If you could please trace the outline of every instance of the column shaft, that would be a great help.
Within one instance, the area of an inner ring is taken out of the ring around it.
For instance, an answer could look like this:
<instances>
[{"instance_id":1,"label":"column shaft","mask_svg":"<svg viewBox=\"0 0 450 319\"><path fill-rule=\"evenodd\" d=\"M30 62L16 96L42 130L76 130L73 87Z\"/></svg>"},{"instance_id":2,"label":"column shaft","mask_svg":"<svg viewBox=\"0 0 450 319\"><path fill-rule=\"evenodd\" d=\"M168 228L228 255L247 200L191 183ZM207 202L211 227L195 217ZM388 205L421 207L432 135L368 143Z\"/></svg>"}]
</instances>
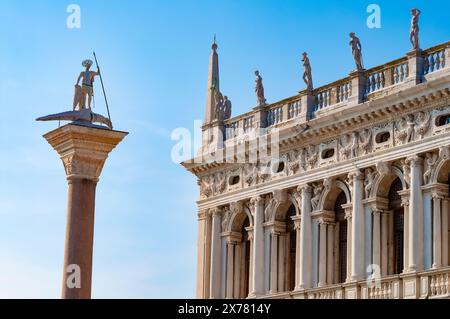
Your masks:
<instances>
[{"instance_id":1,"label":"column shaft","mask_svg":"<svg viewBox=\"0 0 450 319\"><path fill-rule=\"evenodd\" d=\"M226 299L230 299L234 298L234 259L235 243L233 242L228 242L227 245L227 258L226 279Z\"/></svg>"},{"instance_id":2,"label":"column shaft","mask_svg":"<svg viewBox=\"0 0 450 319\"><path fill-rule=\"evenodd\" d=\"M295 290L300 290L301 288L300 275L301 264L300 253L301 241L300 237L301 235L300 224L296 229L296 257L295 268L296 266L295 273Z\"/></svg>"},{"instance_id":3,"label":"column shaft","mask_svg":"<svg viewBox=\"0 0 450 319\"><path fill-rule=\"evenodd\" d=\"M381 266L381 274L383 277L388 275L388 259L390 248L388 242L389 227L389 223L388 223L390 215L384 212L381 215Z\"/></svg>"},{"instance_id":4,"label":"column shaft","mask_svg":"<svg viewBox=\"0 0 450 319\"><path fill-rule=\"evenodd\" d=\"M422 185L422 159L417 156L408 159L411 169L410 177L411 181L410 190L410 199L409 222L409 250L408 254L409 260L409 271L418 271L423 269L423 230L422 232L423 225L423 200L421 187Z\"/></svg>"},{"instance_id":5,"label":"column shaft","mask_svg":"<svg viewBox=\"0 0 450 319\"><path fill-rule=\"evenodd\" d=\"M302 189L301 225L300 230L300 261L301 265L300 270L300 289L311 288L312 282L312 267L313 263L312 258L312 232L311 209L311 186L304 186Z\"/></svg>"},{"instance_id":6,"label":"column shaft","mask_svg":"<svg viewBox=\"0 0 450 319\"><path fill-rule=\"evenodd\" d=\"M320 231L319 240L319 276L318 287L322 287L326 285L326 269L327 261L326 263L327 257L327 227L326 223L322 222L320 222L319 227L319 233Z\"/></svg>"},{"instance_id":7,"label":"column shaft","mask_svg":"<svg viewBox=\"0 0 450 319\"><path fill-rule=\"evenodd\" d=\"M62 299L91 299L92 265L94 228L95 195L96 193L96 182L92 180L78 178L68 179L68 201L67 220L65 244ZM79 287L73 286L78 282L75 276L78 269L80 272Z\"/></svg>"},{"instance_id":8,"label":"column shaft","mask_svg":"<svg viewBox=\"0 0 450 319\"><path fill-rule=\"evenodd\" d=\"M210 298L216 299L221 297L221 240L220 236L221 228L221 216L219 211L215 211L212 216L212 223L211 238L212 236L211 245L211 249L210 286Z\"/></svg>"},{"instance_id":9,"label":"column shaft","mask_svg":"<svg viewBox=\"0 0 450 319\"><path fill-rule=\"evenodd\" d=\"M334 243L333 245L334 237L334 227L336 227L332 224L328 224L327 227L327 277L326 282L329 286L330 285L334 283L334 278L333 274L334 268L333 266L334 262L333 257Z\"/></svg>"},{"instance_id":10,"label":"column shaft","mask_svg":"<svg viewBox=\"0 0 450 319\"><path fill-rule=\"evenodd\" d=\"M374 209L373 214L373 253L372 262L373 264L379 266L381 269L381 221L380 223L381 216L380 211Z\"/></svg>"},{"instance_id":11,"label":"column shaft","mask_svg":"<svg viewBox=\"0 0 450 319\"><path fill-rule=\"evenodd\" d=\"M449 231L448 220L449 215L448 206L448 200L443 198L442 203L442 229L441 227L442 235L442 266L446 267L447 265L448 267L448 229Z\"/></svg>"},{"instance_id":12,"label":"column shaft","mask_svg":"<svg viewBox=\"0 0 450 319\"><path fill-rule=\"evenodd\" d=\"M252 271L253 285L252 296L264 295L264 275L265 271L264 266L264 231L263 227L264 217L264 204L262 198L256 198L253 204L255 205L254 222L254 228L253 232L254 236L253 240L254 244L253 247L252 264L253 264Z\"/></svg>"},{"instance_id":13,"label":"column shaft","mask_svg":"<svg viewBox=\"0 0 450 319\"><path fill-rule=\"evenodd\" d=\"M270 293L273 294L278 292L278 238L278 234L274 232L272 232L271 237L271 259L270 280Z\"/></svg>"},{"instance_id":14,"label":"column shaft","mask_svg":"<svg viewBox=\"0 0 450 319\"><path fill-rule=\"evenodd\" d=\"M433 263L432 268L438 268L442 266L442 257L441 259L442 251L442 247L441 242L442 244L441 227L442 227L441 222L441 199L438 197L433 197Z\"/></svg>"},{"instance_id":15,"label":"column shaft","mask_svg":"<svg viewBox=\"0 0 450 319\"><path fill-rule=\"evenodd\" d=\"M356 281L364 278L365 271L364 258L364 231L365 227L364 220L363 193L363 174L359 170L350 174L353 179L353 198L352 229L352 243L351 241L352 249L352 280Z\"/></svg>"}]
</instances>

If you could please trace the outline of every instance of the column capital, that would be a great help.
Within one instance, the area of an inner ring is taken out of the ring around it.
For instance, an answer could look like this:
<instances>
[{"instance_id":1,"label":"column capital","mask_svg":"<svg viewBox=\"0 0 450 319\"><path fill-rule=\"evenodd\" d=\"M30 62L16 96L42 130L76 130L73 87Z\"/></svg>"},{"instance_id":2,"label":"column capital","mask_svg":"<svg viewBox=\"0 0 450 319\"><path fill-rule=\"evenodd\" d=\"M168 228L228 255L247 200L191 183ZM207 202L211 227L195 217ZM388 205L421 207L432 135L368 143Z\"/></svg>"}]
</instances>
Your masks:
<instances>
[{"instance_id":1,"label":"column capital","mask_svg":"<svg viewBox=\"0 0 450 319\"><path fill-rule=\"evenodd\" d=\"M410 200L409 195L407 196L401 196L401 206L404 207L408 207L410 202Z\"/></svg>"},{"instance_id":2,"label":"column capital","mask_svg":"<svg viewBox=\"0 0 450 319\"><path fill-rule=\"evenodd\" d=\"M297 187L297 191L301 193L302 197L305 194L312 194L312 190L313 190L312 186L309 184L305 184L301 185Z\"/></svg>"},{"instance_id":3,"label":"column capital","mask_svg":"<svg viewBox=\"0 0 450 319\"><path fill-rule=\"evenodd\" d=\"M407 157L405 161L405 163L410 165L410 167L416 167L422 164L423 162L423 158L421 156L417 155L412 155L414 156Z\"/></svg>"},{"instance_id":4,"label":"column capital","mask_svg":"<svg viewBox=\"0 0 450 319\"><path fill-rule=\"evenodd\" d=\"M223 212L223 208L215 207L216 208L212 208L208 210L208 213L213 217L220 217Z\"/></svg>"},{"instance_id":5,"label":"column capital","mask_svg":"<svg viewBox=\"0 0 450 319\"><path fill-rule=\"evenodd\" d=\"M123 138L129 133L103 129L70 123L46 134L45 133L44 137L60 156L64 166L66 175L68 180L77 179L87 179L97 182L104 165L109 153L123 140Z\"/></svg>"},{"instance_id":6,"label":"column capital","mask_svg":"<svg viewBox=\"0 0 450 319\"><path fill-rule=\"evenodd\" d=\"M439 199L441 200L444 199L445 196L444 196L440 193L436 191L433 191L431 194L431 195L434 200Z\"/></svg>"},{"instance_id":7,"label":"column capital","mask_svg":"<svg viewBox=\"0 0 450 319\"><path fill-rule=\"evenodd\" d=\"M259 205L263 203L264 203L264 199L263 197L258 195L259 196L252 197L249 202L250 205L255 206Z\"/></svg>"},{"instance_id":8,"label":"column capital","mask_svg":"<svg viewBox=\"0 0 450 319\"><path fill-rule=\"evenodd\" d=\"M353 181L362 180L364 179L364 174L360 169L356 169L348 173L348 178Z\"/></svg>"}]
</instances>

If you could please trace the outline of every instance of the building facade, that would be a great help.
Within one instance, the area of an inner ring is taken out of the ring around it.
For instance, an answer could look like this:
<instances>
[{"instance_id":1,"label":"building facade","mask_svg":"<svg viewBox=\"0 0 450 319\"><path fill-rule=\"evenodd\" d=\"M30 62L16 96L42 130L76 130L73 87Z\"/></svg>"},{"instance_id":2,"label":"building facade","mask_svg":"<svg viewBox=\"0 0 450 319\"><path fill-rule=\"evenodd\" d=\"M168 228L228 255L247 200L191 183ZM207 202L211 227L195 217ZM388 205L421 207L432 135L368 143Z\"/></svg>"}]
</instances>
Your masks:
<instances>
[{"instance_id":1,"label":"building facade","mask_svg":"<svg viewBox=\"0 0 450 319\"><path fill-rule=\"evenodd\" d=\"M200 197L198 204L198 262L196 294L198 298L325 298L340 299L369 298L448 298L450 294L449 212L450 136L450 41L425 50L415 50L398 59L373 68L354 71L348 77L311 90L303 90L297 95L275 103L259 105L247 113L230 118L221 110L223 104L219 86L219 65L216 43L211 56L205 122L203 126L203 144L196 158L182 164L199 179Z\"/></svg>"}]
</instances>

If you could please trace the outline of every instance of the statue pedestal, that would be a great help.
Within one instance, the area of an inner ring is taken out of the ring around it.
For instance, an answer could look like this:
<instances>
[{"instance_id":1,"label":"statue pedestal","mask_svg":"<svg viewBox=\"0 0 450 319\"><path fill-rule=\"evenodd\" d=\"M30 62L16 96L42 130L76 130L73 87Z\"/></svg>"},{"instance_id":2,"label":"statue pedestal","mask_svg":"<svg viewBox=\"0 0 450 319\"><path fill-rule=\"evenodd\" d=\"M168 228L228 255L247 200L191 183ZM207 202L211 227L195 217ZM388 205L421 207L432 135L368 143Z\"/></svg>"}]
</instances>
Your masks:
<instances>
[{"instance_id":1,"label":"statue pedestal","mask_svg":"<svg viewBox=\"0 0 450 319\"><path fill-rule=\"evenodd\" d=\"M64 263L62 295L62 299L91 299L92 264L94 227L95 195L97 182L109 153L117 146L128 133L106 129L97 126L76 124L72 123L61 127L44 135L44 137L60 156L63 162L68 182L68 200Z\"/></svg>"}]
</instances>

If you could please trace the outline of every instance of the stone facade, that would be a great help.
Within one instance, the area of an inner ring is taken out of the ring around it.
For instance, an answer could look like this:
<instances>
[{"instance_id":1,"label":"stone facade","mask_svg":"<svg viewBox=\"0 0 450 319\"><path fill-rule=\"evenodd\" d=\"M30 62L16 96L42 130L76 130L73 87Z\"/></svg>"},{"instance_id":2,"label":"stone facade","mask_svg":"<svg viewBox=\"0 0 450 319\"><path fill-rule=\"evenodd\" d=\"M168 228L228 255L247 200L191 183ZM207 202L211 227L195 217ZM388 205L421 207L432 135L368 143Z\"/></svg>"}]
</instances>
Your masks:
<instances>
[{"instance_id":1,"label":"stone facade","mask_svg":"<svg viewBox=\"0 0 450 319\"><path fill-rule=\"evenodd\" d=\"M310 91L305 89L297 95L278 102L256 107L248 113L225 120L205 122L203 144L197 157L182 164L198 177L199 185L197 298L206 298L448 298L450 294L449 237L450 112L450 42L427 49L410 52L404 57L370 69L355 71L345 78ZM279 156L268 155L255 146L277 133ZM212 58L209 79L218 77L216 44ZM233 153L234 162L218 160L217 153Z\"/></svg>"}]
</instances>

